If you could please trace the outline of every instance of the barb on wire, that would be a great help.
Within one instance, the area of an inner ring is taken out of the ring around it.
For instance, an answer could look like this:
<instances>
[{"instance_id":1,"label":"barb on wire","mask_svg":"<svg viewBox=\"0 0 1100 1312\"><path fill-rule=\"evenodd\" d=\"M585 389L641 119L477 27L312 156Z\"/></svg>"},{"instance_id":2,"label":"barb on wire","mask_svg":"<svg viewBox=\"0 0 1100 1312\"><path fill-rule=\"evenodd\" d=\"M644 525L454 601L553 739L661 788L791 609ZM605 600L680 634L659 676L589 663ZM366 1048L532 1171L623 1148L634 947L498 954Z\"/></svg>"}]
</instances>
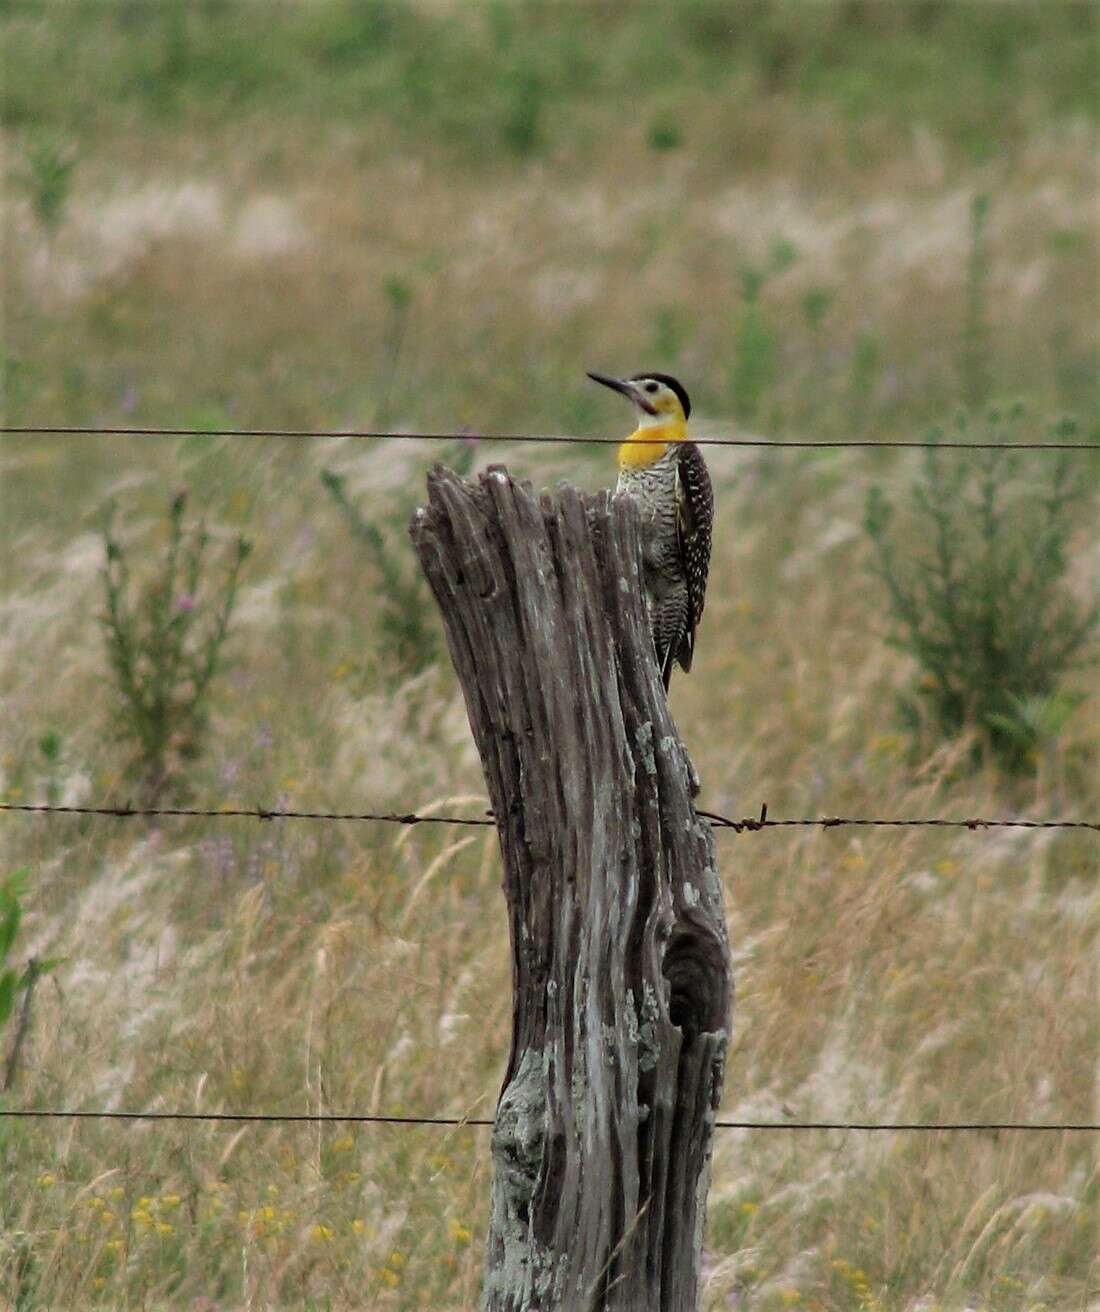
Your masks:
<instances>
[{"instance_id":1,"label":"barb on wire","mask_svg":"<svg viewBox=\"0 0 1100 1312\"><path fill-rule=\"evenodd\" d=\"M130 804L107 806L57 805L2 802L0 812L100 816L125 819L139 817L248 818L261 820L370 821L411 826L426 824L466 826L493 826L496 822L491 811L480 817L390 812L305 811L266 807L171 808L135 807ZM729 829L738 834L776 828L805 827L827 829L843 827L932 827L965 829L971 831L1005 828L1038 830L1069 829L1100 832L1100 820L1037 820L994 818L894 818L827 816L772 819L764 802L758 817L737 819L699 808L696 813L719 828Z\"/></svg>"},{"instance_id":2,"label":"barb on wire","mask_svg":"<svg viewBox=\"0 0 1100 1312\"><path fill-rule=\"evenodd\" d=\"M365 430L313 430L290 428L242 428L215 430L168 427L118 427L8 425L0 427L0 435L124 436L165 437L206 437L308 439L346 438L376 440L423 441L469 441L511 443L621 445L621 438L591 437L555 434L471 434L467 432L401 432ZM1085 451L1100 452L1100 444L1087 441L1005 442L948 440L935 442L910 439L868 439L862 440L818 439L708 438L692 438L696 445L718 447L812 449L895 449ZM642 442L662 440L642 438Z\"/></svg>"},{"instance_id":3,"label":"barb on wire","mask_svg":"<svg viewBox=\"0 0 1100 1312\"><path fill-rule=\"evenodd\" d=\"M482 817L467 817L391 812L302 811L259 805L249 808L225 806L216 808L154 807L134 807L128 801L125 805L97 806L0 803L0 812L13 812L104 816L123 819L145 817L236 818L247 818L269 821L286 819L326 821L373 821L411 826L423 824L441 824L465 826L490 826L496 824L491 812Z\"/></svg>"},{"instance_id":4,"label":"barb on wire","mask_svg":"<svg viewBox=\"0 0 1100 1312\"><path fill-rule=\"evenodd\" d=\"M490 1127L495 1123L491 1118L455 1117L429 1117L348 1113L264 1113L88 1110L62 1109L0 1109L0 1118L31 1119L108 1120L138 1122L194 1122L252 1124L363 1124L468 1128ZM917 1122L811 1121L767 1121L718 1118L714 1123L716 1129L755 1131L836 1131L859 1132L957 1132L1100 1133L1100 1122L952 1121Z\"/></svg>"}]
</instances>

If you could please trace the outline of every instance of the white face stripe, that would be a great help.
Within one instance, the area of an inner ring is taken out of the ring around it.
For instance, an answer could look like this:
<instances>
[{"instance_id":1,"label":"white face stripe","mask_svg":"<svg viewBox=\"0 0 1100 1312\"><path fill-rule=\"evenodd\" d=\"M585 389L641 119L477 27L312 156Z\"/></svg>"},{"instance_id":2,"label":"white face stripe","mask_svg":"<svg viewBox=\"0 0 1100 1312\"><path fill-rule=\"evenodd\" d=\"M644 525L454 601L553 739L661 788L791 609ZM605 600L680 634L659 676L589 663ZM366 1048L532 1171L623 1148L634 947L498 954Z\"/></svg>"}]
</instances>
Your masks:
<instances>
[{"instance_id":1,"label":"white face stripe","mask_svg":"<svg viewBox=\"0 0 1100 1312\"><path fill-rule=\"evenodd\" d=\"M673 397L677 402L677 409L682 410L679 400L668 386L659 380L642 377L630 380L652 402L660 398ZM664 426L676 418L675 412L661 411L653 415L636 404L638 419L638 428L643 429ZM656 384L656 390L651 393L647 388Z\"/></svg>"}]
</instances>

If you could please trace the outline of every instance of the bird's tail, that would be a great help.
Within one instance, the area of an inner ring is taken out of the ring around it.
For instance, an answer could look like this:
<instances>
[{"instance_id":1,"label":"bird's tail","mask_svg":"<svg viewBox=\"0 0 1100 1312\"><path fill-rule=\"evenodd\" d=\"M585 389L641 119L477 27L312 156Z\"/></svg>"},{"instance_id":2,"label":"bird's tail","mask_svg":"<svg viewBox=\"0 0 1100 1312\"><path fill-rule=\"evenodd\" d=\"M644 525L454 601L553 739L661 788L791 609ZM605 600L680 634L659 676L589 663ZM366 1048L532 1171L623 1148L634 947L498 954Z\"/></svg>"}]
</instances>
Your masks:
<instances>
[{"instance_id":1,"label":"bird's tail","mask_svg":"<svg viewBox=\"0 0 1100 1312\"><path fill-rule=\"evenodd\" d=\"M670 643L663 654L659 654L661 673L664 688L667 694L670 684L674 660L674 649Z\"/></svg>"}]
</instances>

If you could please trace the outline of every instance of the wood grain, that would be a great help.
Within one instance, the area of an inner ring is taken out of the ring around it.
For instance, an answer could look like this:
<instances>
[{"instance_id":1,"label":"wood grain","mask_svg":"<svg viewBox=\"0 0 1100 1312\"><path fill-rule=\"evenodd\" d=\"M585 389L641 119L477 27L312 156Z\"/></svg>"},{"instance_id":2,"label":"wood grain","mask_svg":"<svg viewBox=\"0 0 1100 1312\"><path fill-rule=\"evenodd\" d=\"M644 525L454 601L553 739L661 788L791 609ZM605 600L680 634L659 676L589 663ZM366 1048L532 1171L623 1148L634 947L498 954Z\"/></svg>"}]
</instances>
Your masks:
<instances>
[{"instance_id":1,"label":"wood grain","mask_svg":"<svg viewBox=\"0 0 1100 1312\"><path fill-rule=\"evenodd\" d=\"M498 823L512 952L513 1033L492 1139L493 1177L484 1302L490 1312L544 1309L685 1312L696 1308L713 1123L722 1088L732 989L728 944L712 832L694 810L698 779L672 722L657 670L641 593L638 522L630 500L566 488L540 497L496 467L473 483L438 465L428 475L428 505L415 513L410 532L442 617Z\"/></svg>"}]
</instances>

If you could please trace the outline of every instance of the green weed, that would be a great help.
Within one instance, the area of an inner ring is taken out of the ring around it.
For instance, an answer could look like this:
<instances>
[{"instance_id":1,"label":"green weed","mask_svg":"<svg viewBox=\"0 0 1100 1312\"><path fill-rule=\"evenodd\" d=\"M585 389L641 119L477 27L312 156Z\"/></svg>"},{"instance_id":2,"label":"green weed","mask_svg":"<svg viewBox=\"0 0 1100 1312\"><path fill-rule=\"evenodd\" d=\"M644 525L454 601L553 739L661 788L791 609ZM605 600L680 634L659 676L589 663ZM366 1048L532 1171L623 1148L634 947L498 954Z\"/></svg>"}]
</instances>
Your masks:
<instances>
[{"instance_id":1,"label":"green weed","mask_svg":"<svg viewBox=\"0 0 1100 1312\"><path fill-rule=\"evenodd\" d=\"M749 422L757 418L764 396L775 375L777 341L760 301L760 293L766 279L765 273L746 265L741 269L742 299L735 328L733 374L731 379L734 412L739 419Z\"/></svg>"},{"instance_id":2,"label":"green weed","mask_svg":"<svg viewBox=\"0 0 1100 1312\"><path fill-rule=\"evenodd\" d=\"M911 489L912 514L906 527L896 524L894 507L879 486L870 488L863 525L877 552L876 572L886 587L899 645L916 659L921 673L915 697L904 697L901 708L912 727L925 722L924 707L938 731L951 737L968 728L977 732L983 749L1013 774L1034 771L1040 745L1061 731L1079 701L1064 685L1069 671L1083 658L1100 614L1100 602L1083 609L1067 588L1067 549L1074 526L1073 509L1083 495L1084 482L1066 454L1044 467L1025 465L1023 453L994 450L976 452L973 459L946 456L933 446L926 451L923 473ZM960 416L957 432L964 441L975 428L979 439L1000 441L1011 424L994 411L983 422Z\"/></svg>"},{"instance_id":3,"label":"green weed","mask_svg":"<svg viewBox=\"0 0 1100 1312\"><path fill-rule=\"evenodd\" d=\"M650 149L659 152L669 152L678 149L683 143L682 132L674 119L664 117L653 120L648 127L646 139Z\"/></svg>"},{"instance_id":4,"label":"green weed","mask_svg":"<svg viewBox=\"0 0 1100 1312\"><path fill-rule=\"evenodd\" d=\"M203 525L189 535L184 528L187 489L178 491L169 506L169 542L158 572L141 587L136 598L132 597L127 553L113 532L114 506L109 507L102 526L106 558L102 574L106 607L101 621L116 689L120 723L124 736L134 741L135 753L131 768L149 805L158 801L169 784L180 785L184 763L199 757L208 725L207 700L220 663L236 599L240 571L252 548L244 536L238 538L220 600L211 597L204 581L204 557L210 539ZM208 608L211 616L204 626L199 621Z\"/></svg>"},{"instance_id":5,"label":"green weed","mask_svg":"<svg viewBox=\"0 0 1100 1312\"><path fill-rule=\"evenodd\" d=\"M25 147L21 181L29 196L33 213L47 236L53 237L63 220L71 190L73 174L77 160L75 148L54 132L43 130L33 135Z\"/></svg>"},{"instance_id":6,"label":"green weed","mask_svg":"<svg viewBox=\"0 0 1100 1312\"><path fill-rule=\"evenodd\" d=\"M962 393L966 404L977 411L988 402L992 385L988 317L988 299L989 263L987 226L990 200L984 193L974 196L971 207L969 252L966 279L966 305L960 353Z\"/></svg>"},{"instance_id":7,"label":"green weed","mask_svg":"<svg viewBox=\"0 0 1100 1312\"><path fill-rule=\"evenodd\" d=\"M39 753L45 764L46 780L46 800L48 805L56 805L60 798L60 791L57 775L57 769L62 747L62 738L60 733L55 730L49 730L38 739Z\"/></svg>"},{"instance_id":8,"label":"green weed","mask_svg":"<svg viewBox=\"0 0 1100 1312\"><path fill-rule=\"evenodd\" d=\"M0 882L0 1033L3 1033L15 1010L17 999L23 998L21 1013L9 1045L3 1073L3 1089L5 1093L12 1087L17 1071L22 1046L29 1025L31 1001L38 979L55 969L58 960L31 957L21 971L9 963L23 916L23 903L28 887L28 871L24 868L13 872Z\"/></svg>"},{"instance_id":9,"label":"green weed","mask_svg":"<svg viewBox=\"0 0 1100 1312\"><path fill-rule=\"evenodd\" d=\"M383 349L378 407L376 413L376 422L380 428L385 428L389 422L391 400L394 384L399 374L402 350L405 342L409 318L413 301L413 289L409 283L395 275L391 275L383 282L388 314L383 339Z\"/></svg>"},{"instance_id":10,"label":"green weed","mask_svg":"<svg viewBox=\"0 0 1100 1312\"><path fill-rule=\"evenodd\" d=\"M321 471L321 483L337 505L356 538L366 546L375 576L371 583L377 631L385 649L395 661L395 672L404 678L432 664L440 654L439 627L422 574L414 562L405 531L409 516L422 494L422 479L415 479L408 498L395 507L381 526L356 507L348 496L344 477L330 468ZM473 440L454 443L441 457L459 473L466 476L474 464Z\"/></svg>"},{"instance_id":11,"label":"green weed","mask_svg":"<svg viewBox=\"0 0 1100 1312\"><path fill-rule=\"evenodd\" d=\"M877 337L873 333L863 332L857 337L849 363L848 399L849 428L853 436L859 435L864 429L873 404L880 371L880 349Z\"/></svg>"}]
</instances>

